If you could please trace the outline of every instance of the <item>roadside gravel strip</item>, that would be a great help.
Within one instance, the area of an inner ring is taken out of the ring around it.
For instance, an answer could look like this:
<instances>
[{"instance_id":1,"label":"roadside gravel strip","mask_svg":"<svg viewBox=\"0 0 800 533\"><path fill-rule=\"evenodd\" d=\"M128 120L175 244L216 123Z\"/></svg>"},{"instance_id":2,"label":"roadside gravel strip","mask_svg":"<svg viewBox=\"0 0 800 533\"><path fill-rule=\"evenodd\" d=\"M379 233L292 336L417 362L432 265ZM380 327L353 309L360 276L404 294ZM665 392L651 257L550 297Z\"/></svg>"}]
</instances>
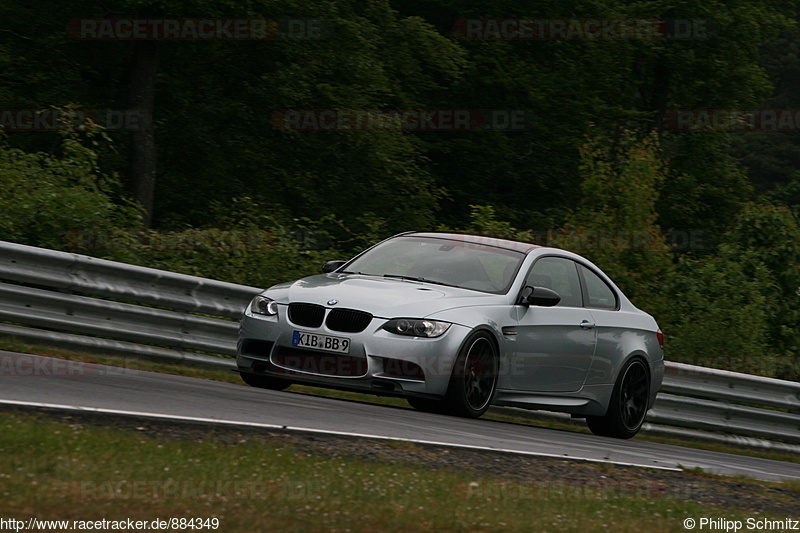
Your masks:
<instances>
[{"instance_id":1,"label":"roadside gravel strip","mask_svg":"<svg viewBox=\"0 0 800 533\"><path fill-rule=\"evenodd\" d=\"M380 440L269 429L236 427L221 425L210 426L196 422L139 418L94 412L66 412L54 409L35 409L43 416L72 425L110 427L163 440L181 440L201 442L210 437L232 446L249 441L256 441L275 448L289 447L298 455L311 455L330 458L351 458L385 464L405 465L434 469L444 469L475 475L475 481L465 488L464 498L488 499L573 500L633 500L672 499L696 502L707 507L747 510L757 514L794 515L800 507L800 492L791 488L722 476L710 477L699 473L679 472L531 456L421 444L388 442ZM0 407L2 411L22 415L32 410L5 404Z\"/></svg>"}]
</instances>

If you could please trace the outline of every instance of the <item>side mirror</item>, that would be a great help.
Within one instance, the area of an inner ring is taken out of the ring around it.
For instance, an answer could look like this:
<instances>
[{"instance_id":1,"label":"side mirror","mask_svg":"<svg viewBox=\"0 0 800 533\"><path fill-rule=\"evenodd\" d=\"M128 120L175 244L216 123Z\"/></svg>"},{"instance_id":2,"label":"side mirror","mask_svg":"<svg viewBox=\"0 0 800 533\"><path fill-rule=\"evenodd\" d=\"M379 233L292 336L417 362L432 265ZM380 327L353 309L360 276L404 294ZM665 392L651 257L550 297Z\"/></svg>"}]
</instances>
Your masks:
<instances>
[{"instance_id":1,"label":"side mirror","mask_svg":"<svg viewBox=\"0 0 800 533\"><path fill-rule=\"evenodd\" d=\"M322 273L329 273L334 271L344 265L348 261L340 260L332 260L326 262L322 267Z\"/></svg>"},{"instance_id":2,"label":"side mirror","mask_svg":"<svg viewBox=\"0 0 800 533\"><path fill-rule=\"evenodd\" d=\"M547 307L555 306L560 302L561 298L559 294L551 289L545 287L535 286L525 286L522 291L520 301L524 304Z\"/></svg>"}]
</instances>

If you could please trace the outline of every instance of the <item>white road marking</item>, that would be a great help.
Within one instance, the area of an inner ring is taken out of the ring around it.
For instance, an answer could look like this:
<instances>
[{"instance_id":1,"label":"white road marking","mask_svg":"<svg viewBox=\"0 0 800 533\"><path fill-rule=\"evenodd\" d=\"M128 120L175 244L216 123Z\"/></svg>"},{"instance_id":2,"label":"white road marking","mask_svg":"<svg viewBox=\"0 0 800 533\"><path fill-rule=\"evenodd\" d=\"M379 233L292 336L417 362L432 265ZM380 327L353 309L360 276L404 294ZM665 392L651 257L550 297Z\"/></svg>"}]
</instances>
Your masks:
<instances>
[{"instance_id":1,"label":"white road marking","mask_svg":"<svg viewBox=\"0 0 800 533\"><path fill-rule=\"evenodd\" d=\"M669 471L682 472L683 468L601 459L587 458L562 454L557 454L453 443L419 439L414 439L381 435L309 428L282 425L187 416L137 411L70 405L14 400L0 400L0 404L40 408L135 417L186 421L207 424L219 424L232 426L291 431L380 440L408 442L418 444L523 455L529 456L576 460L588 462L619 465Z\"/></svg>"}]
</instances>

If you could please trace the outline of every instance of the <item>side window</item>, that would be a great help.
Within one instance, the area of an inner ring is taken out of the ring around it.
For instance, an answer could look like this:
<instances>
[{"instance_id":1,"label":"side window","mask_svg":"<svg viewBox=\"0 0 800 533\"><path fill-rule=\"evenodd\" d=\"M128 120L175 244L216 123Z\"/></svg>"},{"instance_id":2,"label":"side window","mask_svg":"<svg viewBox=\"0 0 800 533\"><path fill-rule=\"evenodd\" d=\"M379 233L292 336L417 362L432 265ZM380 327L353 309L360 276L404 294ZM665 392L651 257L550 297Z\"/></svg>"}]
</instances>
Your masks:
<instances>
[{"instance_id":1,"label":"side window","mask_svg":"<svg viewBox=\"0 0 800 533\"><path fill-rule=\"evenodd\" d=\"M585 281L588 299L587 307L607 309L616 309L618 305L616 296L612 289L598 276L591 270L582 265L578 265Z\"/></svg>"},{"instance_id":2,"label":"side window","mask_svg":"<svg viewBox=\"0 0 800 533\"><path fill-rule=\"evenodd\" d=\"M576 264L571 260L559 257L544 257L537 260L526 277L526 285L546 287L555 291L562 297L557 306L578 307L584 306Z\"/></svg>"}]
</instances>

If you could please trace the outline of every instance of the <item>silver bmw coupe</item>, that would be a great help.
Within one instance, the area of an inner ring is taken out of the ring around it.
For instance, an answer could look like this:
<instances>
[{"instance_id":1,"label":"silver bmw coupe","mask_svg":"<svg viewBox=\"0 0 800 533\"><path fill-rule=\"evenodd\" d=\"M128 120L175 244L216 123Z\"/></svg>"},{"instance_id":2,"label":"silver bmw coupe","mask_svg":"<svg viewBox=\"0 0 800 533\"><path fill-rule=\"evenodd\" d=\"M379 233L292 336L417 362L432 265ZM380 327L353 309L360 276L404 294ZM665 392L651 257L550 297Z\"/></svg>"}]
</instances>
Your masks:
<instances>
[{"instance_id":1,"label":"silver bmw coupe","mask_svg":"<svg viewBox=\"0 0 800 533\"><path fill-rule=\"evenodd\" d=\"M637 434L662 382L664 372L663 335L653 317L635 307L600 269L579 255L561 249L487 237L445 233L405 233L384 240L347 261L330 261L322 267L324 273L271 287L253 299L241 319L236 367L245 383L279 391L294 383L404 397L416 409L479 418L491 404L570 413L574 418L585 418L592 433L627 439Z\"/></svg>"}]
</instances>

